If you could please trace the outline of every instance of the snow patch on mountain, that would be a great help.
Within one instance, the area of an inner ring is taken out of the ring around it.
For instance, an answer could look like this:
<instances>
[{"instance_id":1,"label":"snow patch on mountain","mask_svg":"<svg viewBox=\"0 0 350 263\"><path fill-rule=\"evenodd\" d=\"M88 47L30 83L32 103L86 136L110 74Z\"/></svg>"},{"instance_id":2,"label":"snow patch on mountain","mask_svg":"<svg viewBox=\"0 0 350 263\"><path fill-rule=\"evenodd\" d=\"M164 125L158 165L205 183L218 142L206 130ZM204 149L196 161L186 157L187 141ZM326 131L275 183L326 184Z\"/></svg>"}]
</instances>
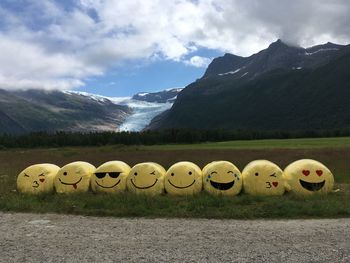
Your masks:
<instances>
[{"instance_id":1,"label":"snow patch on mountain","mask_svg":"<svg viewBox=\"0 0 350 263\"><path fill-rule=\"evenodd\" d=\"M305 55L309 56L312 55L313 55L320 52L331 51L336 51L340 49L337 48L322 48L318 50L313 52L307 52L306 50Z\"/></svg>"},{"instance_id":2,"label":"snow patch on mountain","mask_svg":"<svg viewBox=\"0 0 350 263\"><path fill-rule=\"evenodd\" d=\"M238 73L241 69L241 68L238 69L234 71L230 71L225 73L220 73L217 75L222 76L231 74L235 74Z\"/></svg>"}]
</instances>

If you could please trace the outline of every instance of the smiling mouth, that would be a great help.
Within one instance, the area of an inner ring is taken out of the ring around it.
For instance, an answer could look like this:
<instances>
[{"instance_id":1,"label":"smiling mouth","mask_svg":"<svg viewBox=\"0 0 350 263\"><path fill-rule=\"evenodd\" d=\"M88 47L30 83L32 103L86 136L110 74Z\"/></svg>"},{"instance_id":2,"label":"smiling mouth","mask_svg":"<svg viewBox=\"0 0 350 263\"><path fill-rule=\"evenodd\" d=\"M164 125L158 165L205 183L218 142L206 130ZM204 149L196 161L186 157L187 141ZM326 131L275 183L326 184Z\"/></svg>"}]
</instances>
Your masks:
<instances>
[{"instance_id":1,"label":"smiling mouth","mask_svg":"<svg viewBox=\"0 0 350 263\"><path fill-rule=\"evenodd\" d=\"M182 186L177 186L172 183L171 182L169 179L168 181L172 186L176 188L181 189L187 188L191 186L195 183L195 180L190 184L188 186L180 187Z\"/></svg>"},{"instance_id":2,"label":"smiling mouth","mask_svg":"<svg viewBox=\"0 0 350 263\"><path fill-rule=\"evenodd\" d=\"M59 180L61 183L61 184L66 185L71 185L75 188L73 189L77 189L77 184L81 182L82 178L82 177L75 183L68 183L61 181L60 177Z\"/></svg>"},{"instance_id":3,"label":"smiling mouth","mask_svg":"<svg viewBox=\"0 0 350 263\"><path fill-rule=\"evenodd\" d=\"M153 184L149 186L143 187L136 186L132 179L131 178L131 182L135 188L140 189L147 189L152 187L157 183L158 179L157 178Z\"/></svg>"},{"instance_id":4,"label":"smiling mouth","mask_svg":"<svg viewBox=\"0 0 350 263\"><path fill-rule=\"evenodd\" d=\"M217 189L220 190L227 190L233 187L233 186L235 182L236 181L234 181L227 183L221 183L213 181L210 180L210 182L211 186L212 186Z\"/></svg>"},{"instance_id":5,"label":"smiling mouth","mask_svg":"<svg viewBox=\"0 0 350 263\"><path fill-rule=\"evenodd\" d=\"M299 180L300 183L302 187L310 191L317 191L321 189L321 187L322 189L325 183L325 180L321 182L317 183L312 183L301 180Z\"/></svg>"},{"instance_id":6,"label":"smiling mouth","mask_svg":"<svg viewBox=\"0 0 350 263\"><path fill-rule=\"evenodd\" d=\"M113 188L119 184L121 180L120 180L113 185L111 186L103 186L100 184L95 180L96 184L101 187L104 188Z\"/></svg>"}]
</instances>

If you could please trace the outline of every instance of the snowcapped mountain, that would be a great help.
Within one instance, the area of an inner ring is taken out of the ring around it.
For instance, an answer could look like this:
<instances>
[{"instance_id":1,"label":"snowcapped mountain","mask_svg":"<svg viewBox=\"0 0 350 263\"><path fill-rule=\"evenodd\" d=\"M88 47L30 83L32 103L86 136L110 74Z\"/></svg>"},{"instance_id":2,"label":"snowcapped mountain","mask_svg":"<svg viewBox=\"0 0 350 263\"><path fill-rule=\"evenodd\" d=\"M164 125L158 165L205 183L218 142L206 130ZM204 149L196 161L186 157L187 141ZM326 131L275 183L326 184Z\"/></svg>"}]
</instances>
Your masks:
<instances>
[{"instance_id":1,"label":"snowcapped mountain","mask_svg":"<svg viewBox=\"0 0 350 263\"><path fill-rule=\"evenodd\" d=\"M151 121L154 117L171 108L179 92L181 92L183 88L174 88L152 93L146 92L139 93L131 97L109 97L83 92L69 91L65 93L72 94L77 94L81 96L88 97L94 101L101 102L110 101L117 105L125 106L131 109L132 113L128 116L125 119L118 129L120 131L140 131L144 129Z\"/></svg>"},{"instance_id":2,"label":"snowcapped mountain","mask_svg":"<svg viewBox=\"0 0 350 263\"><path fill-rule=\"evenodd\" d=\"M317 131L350 129L350 76L349 72L350 64L350 45L345 46L329 43L308 48L291 46L279 40L271 44L268 48L248 57L244 57L228 54L214 59L207 69L203 77L190 84L180 93L171 109L155 117L146 129L166 129L179 128L212 129L274 131L298 131L312 130Z\"/></svg>"},{"instance_id":3,"label":"snowcapped mountain","mask_svg":"<svg viewBox=\"0 0 350 263\"><path fill-rule=\"evenodd\" d=\"M178 92L182 90L177 88L177 92L173 89L162 92L156 92L156 96L151 93L147 93L143 99L139 100L140 94L134 98L129 97L117 98L103 96L84 92L72 91L46 91L42 90L8 91L0 89L0 133L23 133L44 131L49 132L61 131L80 132L119 131L140 131L146 127L155 116L171 108Z\"/></svg>"},{"instance_id":4,"label":"snowcapped mountain","mask_svg":"<svg viewBox=\"0 0 350 263\"><path fill-rule=\"evenodd\" d=\"M326 64L332 59L337 52L345 46L329 43L306 48L291 46L279 40L275 42L271 43L268 48L248 57L243 57L232 54L226 54L221 57L215 58L208 67L203 77L203 79L215 77L224 78L239 79L244 77L249 80L253 79L267 72L278 69L288 70L293 69L313 69Z\"/></svg>"},{"instance_id":5,"label":"snowcapped mountain","mask_svg":"<svg viewBox=\"0 0 350 263\"><path fill-rule=\"evenodd\" d=\"M61 131L78 132L111 131L116 131L125 120L133 112L130 108L124 105L118 105L107 99L99 96L70 92L36 90L16 91L8 91L0 89L0 133L19 133L38 132L42 131L49 132Z\"/></svg>"}]
</instances>

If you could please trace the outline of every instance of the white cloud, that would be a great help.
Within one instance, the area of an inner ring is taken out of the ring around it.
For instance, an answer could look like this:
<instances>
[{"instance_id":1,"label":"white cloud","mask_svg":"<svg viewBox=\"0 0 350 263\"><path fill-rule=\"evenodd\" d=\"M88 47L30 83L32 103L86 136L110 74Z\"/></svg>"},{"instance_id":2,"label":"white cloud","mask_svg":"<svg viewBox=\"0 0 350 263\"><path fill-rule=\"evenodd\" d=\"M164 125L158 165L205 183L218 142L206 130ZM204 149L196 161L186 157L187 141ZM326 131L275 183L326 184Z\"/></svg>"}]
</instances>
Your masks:
<instances>
[{"instance_id":1,"label":"white cloud","mask_svg":"<svg viewBox=\"0 0 350 263\"><path fill-rule=\"evenodd\" d=\"M205 57L198 56L194 56L189 59L190 60L185 60L185 64L188 65L200 68L204 68L208 66L212 60L212 59Z\"/></svg>"},{"instance_id":2,"label":"white cloud","mask_svg":"<svg viewBox=\"0 0 350 263\"><path fill-rule=\"evenodd\" d=\"M71 6L65 8L60 0L37 1L33 0L22 0L22 9L9 7L4 1L0 4L0 87L10 89L30 87L52 89L69 89L83 84L86 78L104 74L109 67L129 60L158 58L183 62L188 65L204 67L210 62L208 58L195 56L192 52L202 47L243 55L249 55L260 50L276 39L281 38L291 43L309 46L328 41L343 43L350 43L350 3L346 0L327 1L323 0L268 0L264 1L256 0L241 1L237 0L130 0L126 1L114 0L81 0L71 1Z\"/></svg>"}]
</instances>

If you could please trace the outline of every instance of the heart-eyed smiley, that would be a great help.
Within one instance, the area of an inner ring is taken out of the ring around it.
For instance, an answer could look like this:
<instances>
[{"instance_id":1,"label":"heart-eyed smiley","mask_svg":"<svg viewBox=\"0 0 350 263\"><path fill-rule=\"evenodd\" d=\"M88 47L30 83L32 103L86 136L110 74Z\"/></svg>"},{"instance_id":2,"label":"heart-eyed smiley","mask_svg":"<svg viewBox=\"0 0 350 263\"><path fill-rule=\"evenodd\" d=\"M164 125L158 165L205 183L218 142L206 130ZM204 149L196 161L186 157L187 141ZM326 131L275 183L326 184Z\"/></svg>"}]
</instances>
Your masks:
<instances>
[{"instance_id":1,"label":"heart-eyed smiley","mask_svg":"<svg viewBox=\"0 0 350 263\"><path fill-rule=\"evenodd\" d=\"M170 167L166 173L165 180L164 185L165 183L165 188L166 192L172 195L191 195L199 193L202 189L203 183L202 172L200 168L195 164L191 162L178 162Z\"/></svg>"},{"instance_id":2,"label":"heart-eyed smiley","mask_svg":"<svg viewBox=\"0 0 350 263\"><path fill-rule=\"evenodd\" d=\"M129 165L124 162L120 161L110 161L105 163L98 167L94 173L91 178L91 187L93 192L116 193L122 192L126 190L126 179L131 169Z\"/></svg>"},{"instance_id":3,"label":"heart-eyed smiley","mask_svg":"<svg viewBox=\"0 0 350 263\"><path fill-rule=\"evenodd\" d=\"M235 165L230 162L226 161L215 161L206 165L203 169L203 182L204 190L211 194L217 195L221 195L232 196L239 194L242 188L241 172L239 170Z\"/></svg>"},{"instance_id":4,"label":"heart-eyed smiley","mask_svg":"<svg viewBox=\"0 0 350 263\"><path fill-rule=\"evenodd\" d=\"M96 169L94 166L86 162L77 161L77 162L70 163L61 168L58 172L56 177L54 181L54 185L57 193L65 193L86 192L89 190L90 182L90 178Z\"/></svg>"},{"instance_id":5,"label":"heart-eyed smiley","mask_svg":"<svg viewBox=\"0 0 350 263\"><path fill-rule=\"evenodd\" d=\"M285 191L285 185L283 175L283 171L275 164L269 161L265 160L256 160L251 162L243 169L242 173L243 183L243 187L245 192L251 195L267 196L276 195L283 195Z\"/></svg>"},{"instance_id":6,"label":"heart-eyed smiley","mask_svg":"<svg viewBox=\"0 0 350 263\"><path fill-rule=\"evenodd\" d=\"M286 181L287 185L287 189L294 193L301 195L310 195L318 193L323 194L329 193L333 190L334 182L334 178L332 173L326 166L319 162L314 160L308 159L303 159L294 162L287 166L284 171L284 177Z\"/></svg>"},{"instance_id":7,"label":"heart-eyed smiley","mask_svg":"<svg viewBox=\"0 0 350 263\"><path fill-rule=\"evenodd\" d=\"M160 165L156 163L152 162L141 163L137 164L133 167L131 169L127 178L127 189L131 192L137 194L143 194L152 196L162 194L164 191L164 181L165 169Z\"/></svg>"},{"instance_id":8,"label":"heart-eyed smiley","mask_svg":"<svg viewBox=\"0 0 350 263\"><path fill-rule=\"evenodd\" d=\"M54 189L54 179L56 175L60 168L53 164L36 164L28 167L19 174L17 178L17 188L19 192L24 193L34 194L43 193L51 193Z\"/></svg>"}]
</instances>

